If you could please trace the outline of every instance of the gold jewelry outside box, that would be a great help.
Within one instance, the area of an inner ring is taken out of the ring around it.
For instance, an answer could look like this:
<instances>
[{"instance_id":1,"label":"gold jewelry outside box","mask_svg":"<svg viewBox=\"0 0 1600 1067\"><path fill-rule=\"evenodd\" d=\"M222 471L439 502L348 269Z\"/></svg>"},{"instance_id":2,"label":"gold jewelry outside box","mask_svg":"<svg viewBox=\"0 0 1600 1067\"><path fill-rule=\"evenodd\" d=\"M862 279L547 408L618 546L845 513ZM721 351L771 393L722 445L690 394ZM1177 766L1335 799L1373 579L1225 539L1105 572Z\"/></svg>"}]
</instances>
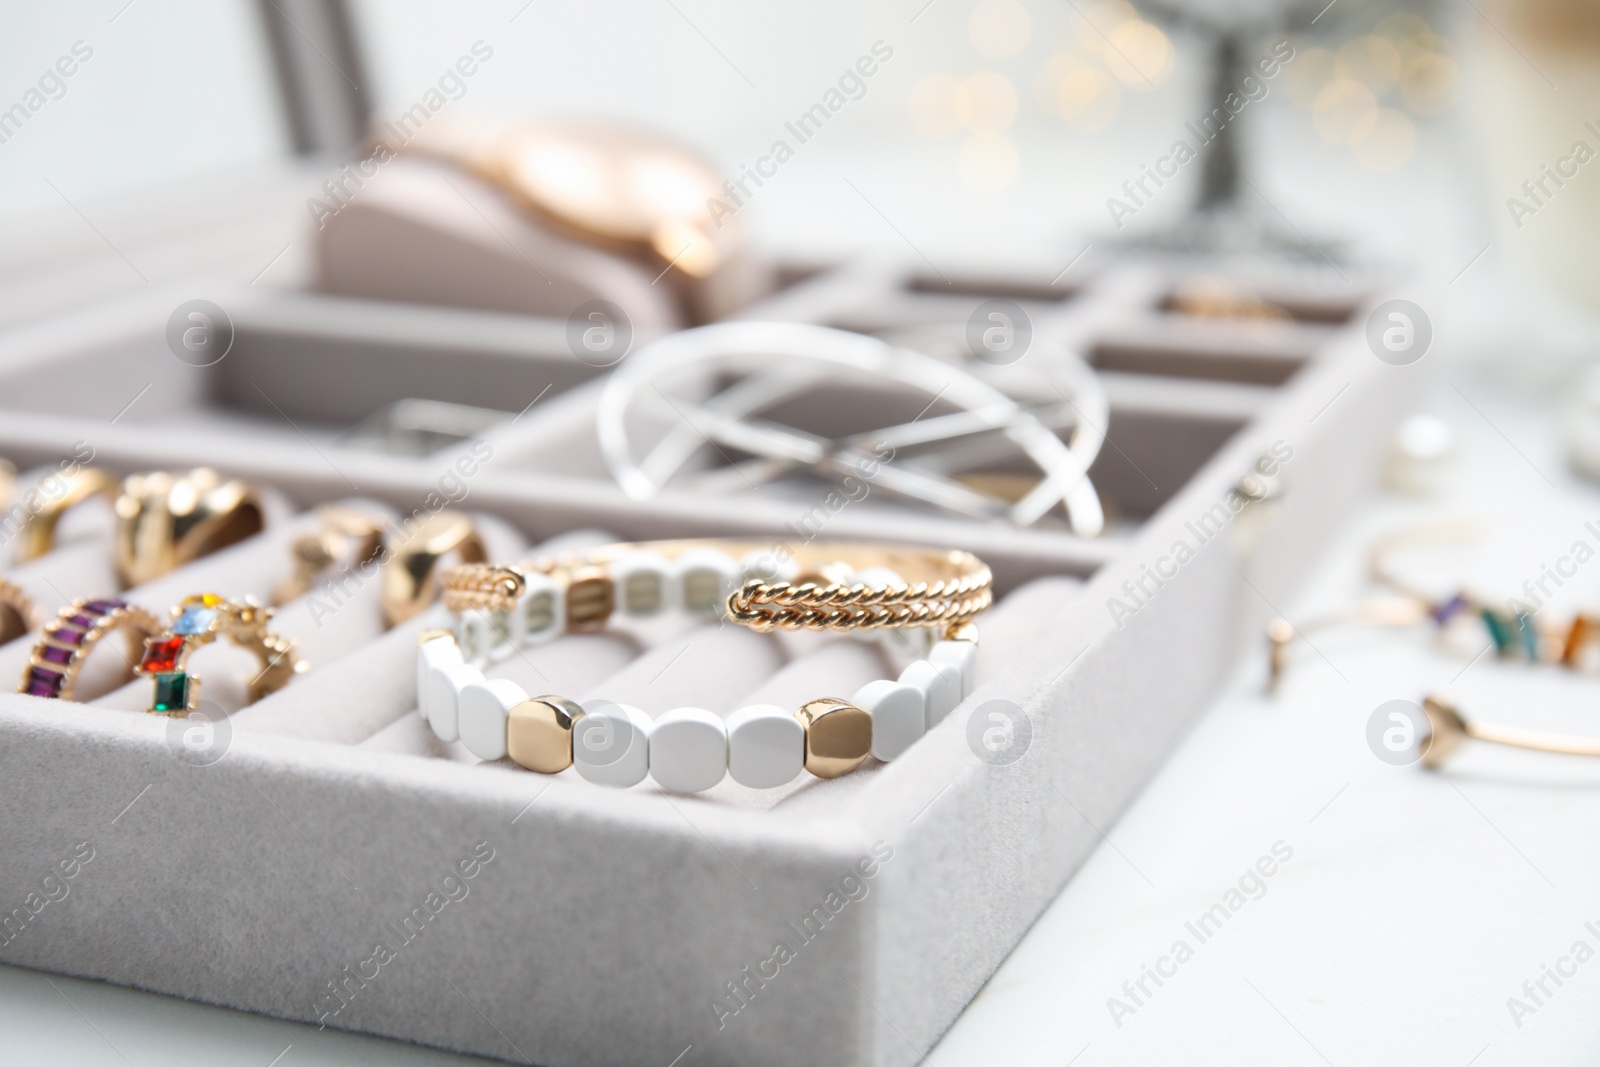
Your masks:
<instances>
[{"instance_id":1,"label":"gold jewelry outside box","mask_svg":"<svg viewBox=\"0 0 1600 1067\"><path fill-rule=\"evenodd\" d=\"M1478 620L1498 657L1579 670L1593 663L1595 649L1600 643L1600 617L1580 613L1568 619L1550 618L1533 605L1495 604L1465 588L1445 596L1433 594L1408 579L1393 563L1394 553L1420 547L1464 544L1477 538L1478 529L1475 523L1458 521L1430 524L1391 532L1374 541L1368 552L1368 573L1372 581L1389 589L1395 595L1361 600L1341 610L1297 624L1280 617L1268 623L1269 667L1268 690L1276 690L1286 672L1292 645L1318 631L1347 626L1408 627L1431 621L1442 636L1447 634L1463 619Z\"/></svg>"},{"instance_id":2,"label":"gold jewelry outside box","mask_svg":"<svg viewBox=\"0 0 1600 1067\"><path fill-rule=\"evenodd\" d=\"M1600 737L1583 737L1545 732L1498 724L1469 721L1463 718L1452 702L1440 695L1431 694L1424 699L1423 709L1431 730L1422 750L1422 763L1430 769L1439 769L1469 738L1511 747L1568 755L1600 756Z\"/></svg>"}]
</instances>

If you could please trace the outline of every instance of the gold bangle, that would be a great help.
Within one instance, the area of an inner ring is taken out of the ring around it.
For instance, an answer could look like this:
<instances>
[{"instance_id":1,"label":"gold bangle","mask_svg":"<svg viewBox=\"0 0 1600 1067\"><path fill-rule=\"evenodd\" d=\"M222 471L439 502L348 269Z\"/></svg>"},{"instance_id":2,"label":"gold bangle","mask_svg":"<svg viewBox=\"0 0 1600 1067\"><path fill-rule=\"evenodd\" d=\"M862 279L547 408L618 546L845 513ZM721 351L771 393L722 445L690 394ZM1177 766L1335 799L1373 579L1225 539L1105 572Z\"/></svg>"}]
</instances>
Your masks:
<instances>
[{"instance_id":1,"label":"gold bangle","mask_svg":"<svg viewBox=\"0 0 1600 1067\"><path fill-rule=\"evenodd\" d=\"M1287 670L1290 651L1297 640L1308 640L1310 634L1323 630L1346 626L1406 627L1420 623L1430 617L1426 604L1409 598L1386 598L1360 601L1349 608L1296 625L1281 616L1271 620L1266 629L1269 651L1269 690L1275 690Z\"/></svg>"},{"instance_id":2,"label":"gold bangle","mask_svg":"<svg viewBox=\"0 0 1600 1067\"><path fill-rule=\"evenodd\" d=\"M242 480L223 480L213 469L198 468L181 475L161 472L134 475L125 479L115 505L119 522L113 556L119 578L127 588L145 584L201 557L248 538L264 529L265 517L257 490Z\"/></svg>"},{"instance_id":3,"label":"gold bangle","mask_svg":"<svg viewBox=\"0 0 1600 1067\"><path fill-rule=\"evenodd\" d=\"M1452 703L1438 694L1431 694L1424 699L1423 709L1429 724L1429 736L1423 746L1421 759L1425 767L1438 770L1469 738L1500 745L1567 755L1600 756L1600 739L1552 733L1496 724L1475 722L1464 719Z\"/></svg>"},{"instance_id":4,"label":"gold bangle","mask_svg":"<svg viewBox=\"0 0 1600 1067\"><path fill-rule=\"evenodd\" d=\"M273 611L249 598L228 599L213 593L188 597L173 609L171 622L166 629L146 639L144 653L135 671L153 680L153 693L149 713L177 716L187 715L198 706L201 678L187 673L187 660L194 651L223 637L258 656L261 668L248 683L247 692L250 703L282 688L298 673L305 671L307 664L296 656L293 641L267 631Z\"/></svg>"},{"instance_id":5,"label":"gold bangle","mask_svg":"<svg viewBox=\"0 0 1600 1067\"><path fill-rule=\"evenodd\" d=\"M1463 589L1441 600L1411 584L1391 565L1389 557L1395 552L1411 547L1467 543L1478 537L1478 527L1473 522L1461 521L1434 524L1398 531L1379 538L1368 551L1368 569L1372 580L1412 600L1423 607L1441 629L1463 614L1479 617L1499 656L1506 658L1521 656L1533 662L1562 662L1573 667L1579 648L1573 644L1574 637L1581 643L1587 633L1577 620L1571 626L1549 625L1540 628L1532 606L1508 603L1504 611Z\"/></svg>"},{"instance_id":6,"label":"gold bangle","mask_svg":"<svg viewBox=\"0 0 1600 1067\"><path fill-rule=\"evenodd\" d=\"M274 604L281 605L304 595L312 588L318 576L338 563L350 568L366 566L379 560L383 553L383 528L377 520L358 509L340 506L325 506L317 510L321 523L318 529L295 539L290 548L295 571L278 584L273 595Z\"/></svg>"},{"instance_id":7,"label":"gold bangle","mask_svg":"<svg viewBox=\"0 0 1600 1067\"><path fill-rule=\"evenodd\" d=\"M859 542L810 542L787 556L793 575L749 576L719 598L732 621L762 632L776 629L849 631L938 626L952 632L992 604L992 574L987 566L970 552ZM778 561L771 542L739 539L680 540L616 544L588 552L541 559L522 566L482 565L451 568L443 574L445 606L455 612L479 610L493 614L510 611L523 595L532 573L554 578L564 588L568 627L587 630L603 626L627 591L609 569L612 564L640 554L674 560L692 552L711 551L733 560L767 555ZM874 584L855 581L852 576L879 567L896 573L904 584Z\"/></svg>"},{"instance_id":8,"label":"gold bangle","mask_svg":"<svg viewBox=\"0 0 1600 1067\"><path fill-rule=\"evenodd\" d=\"M1581 667L1583 652L1600 638L1600 620L1579 614L1568 624L1542 624L1530 613L1509 614L1482 603L1466 593L1458 593L1439 604L1403 597L1361 601L1347 609L1296 626L1284 617L1274 618L1265 629L1269 647L1269 690L1277 687L1287 669L1289 652L1295 642L1316 631L1341 626L1367 625L1398 629L1430 621L1443 633L1455 619L1471 616L1480 620L1499 659L1522 658L1532 663L1558 664L1573 670Z\"/></svg>"},{"instance_id":9,"label":"gold bangle","mask_svg":"<svg viewBox=\"0 0 1600 1067\"><path fill-rule=\"evenodd\" d=\"M1470 543L1480 535L1478 525L1469 521L1456 521L1436 523L1398 530L1379 537L1370 546L1367 557L1368 574L1374 582L1387 587L1397 593L1433 607L1439 606L1434 598L1410 583L1392 566L1391 557L1395 552L1417 547Z\"/></svg>"},{"instance_id":10,"label":"gold bangle","mask_svg":"<svg viewBox=\"0 0 1600 1067\"><path fill-rule=\"evenodd\" d=\"M0 644L8 643L32 631L39 625L39 610L32 598L16 584L0 577Z\"/></svg>"},{"instance_id":11,"label":"gold bangle","mask_svg":"<svg viewBox=\"0 0 1600 1067\"><path fill-rule=\"evenodd\" d=\"M1392 598L1364 600L1347 609L1297 626L1280 617L1269 622L1266 632L1269 646L1269 690L1277 686L1286 670L1289 651L1294 642L1317 630L1346 625L1408 626L1431 621L1442 633L1458 620L1471 617L1480 621L1498 657L1581 669L1586 651L1600 640L1600 618L1579 613L1566 623L1540 620L1536 606L1509 602L1503 610L1464 589L1441 599L1422 590L1405 579L1390 563L1392 553L1415 546L1466 543L1477 536L1477 527L1469 522L1449 522L1402 530L1377 539L1368 552L1368 571L1370 579L1399 595Z\"/></svg>"},{"instance_id":12,"label":"gold bangle","mask_svg":"<svg viewBox=\"0 0 1600 1067\"><path fill-rule=\"evenodd\" d=\"M418 615L438 599L440 587L439 568L443 558L453 553L465 564L482 564L488 559L487 548L471 519L459 512L444 510L430 515L414 528L402 534L390 548L381 571L381 602L386 625L393 627Z\"/></svg>"},{"instance_id":13,"label":"gold bangle","mask_svg":"<svg viewBox=\"0 0 1600 1067\"><path fill-rule=\"evenodd\" d=\"M24 672L19 692L47 698L73 700L76 682L86 660L101 639L116 631L122 631L129 639L128 655L123 656L130 666L136 661L145 640L159 633L163 627L152 613L120 599L108 597L99 599L80 598L61 610L56 618L46 625Z\"/></svg>"},{"instance_id":14,"label":"gold bangle","mask_svg":"<svg viewBox=\"0 0 1600 1067\"><path fill-rule=\"evenodd\" d=\"M17 563L27 562L47 554L55 545L57 527L63 515L88 499L101 495L112 497L116 489L116 480L104 470L92 467L80 467L73 471L59 476L65 484L62 492L53 498L41 491L44 501L26 519L19 530L13 560Z\"/></svg>"}]
</instances>

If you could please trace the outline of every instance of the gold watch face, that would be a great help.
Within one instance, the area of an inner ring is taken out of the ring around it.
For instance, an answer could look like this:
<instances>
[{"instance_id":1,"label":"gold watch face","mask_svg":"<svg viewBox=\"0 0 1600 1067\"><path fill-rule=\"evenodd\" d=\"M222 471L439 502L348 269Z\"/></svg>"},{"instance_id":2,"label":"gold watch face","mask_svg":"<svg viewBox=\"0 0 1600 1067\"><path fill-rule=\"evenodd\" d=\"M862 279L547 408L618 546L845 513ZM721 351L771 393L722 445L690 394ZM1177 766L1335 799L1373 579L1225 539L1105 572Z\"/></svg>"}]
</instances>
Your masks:
<instances>
[{"instance_id":1,"label":"gold watch face","mask_svg":"<svg viewBox=\"0 0 1600 1067\"><path fill-rule=\"evenodd\" d=\"M504 152L505 180L537 208L560 223L595 237L650 247L662 260L695 277L706 277L716 269L720 258L707 201L723 196L717 171L679 146L642 135L570 126L550 126L527 130L511 139Z\"/></svg>"}]
</instances>

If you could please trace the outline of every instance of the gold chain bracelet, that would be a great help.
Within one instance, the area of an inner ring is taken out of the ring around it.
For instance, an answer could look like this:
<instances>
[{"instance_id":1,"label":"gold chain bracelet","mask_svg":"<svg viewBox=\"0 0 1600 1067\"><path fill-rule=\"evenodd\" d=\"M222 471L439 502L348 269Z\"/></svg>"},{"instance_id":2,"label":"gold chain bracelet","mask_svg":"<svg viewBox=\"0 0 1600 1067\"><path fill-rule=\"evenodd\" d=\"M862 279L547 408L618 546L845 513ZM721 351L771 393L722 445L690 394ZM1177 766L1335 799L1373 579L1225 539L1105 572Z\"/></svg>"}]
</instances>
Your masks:
<instances>
[{"instance_id":1,"label":"gold chain bracelet","mask_svg":"<svg viewBox=\"0 0 1600 1067\"><path fill-rule=\"evenodd\" d=\"M992 605L992 571L971 553L848 542L807 545L789 553L759 541L709 539L620 544L591 552L548 557L518 566L475 564L453 567L441 575L444 605L453 612L476 611L501 614L515 610L535 574L555 582L564 589L568 628L590 629L605 625L620 596L628 596L629 570L619 573L614 565L645 556L689 562L708 552L727 562L718 569L706 561L705 587L732 620L755 630L855 631L940 626L951 632Z\"/></svg>"}]
</instances>

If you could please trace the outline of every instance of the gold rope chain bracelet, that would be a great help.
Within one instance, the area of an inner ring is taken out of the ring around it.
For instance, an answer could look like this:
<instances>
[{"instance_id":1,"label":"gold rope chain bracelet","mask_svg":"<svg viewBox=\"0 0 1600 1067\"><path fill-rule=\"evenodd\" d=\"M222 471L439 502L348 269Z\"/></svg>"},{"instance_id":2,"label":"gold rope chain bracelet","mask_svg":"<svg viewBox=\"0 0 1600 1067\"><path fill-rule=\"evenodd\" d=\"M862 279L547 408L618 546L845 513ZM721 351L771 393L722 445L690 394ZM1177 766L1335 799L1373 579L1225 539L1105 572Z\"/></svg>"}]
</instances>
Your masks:
<instances>
[{"instance_id":1,"label":"gold rope chain bracelet","mask_svg":"<svg viewBox=\"0 0 1600 1067\"><path fill-rule=\"evenodd\" d=\"M724 610L730 619L755 630L851 631L944 626L948 632L992 605L992 573L972 553L846 542L805 545L791 554L778 552L768 543L738 540L680 540L610 545L592 552L547 557L517 566L481 564L454 567L442 574L443 600L449 611L509 614L529 596L554 585L564 592L565 630L579 632L601 628L619 608L626 615L644 617L677 607L705 615ZM675 583L682 589L676 605L667 589Z\"/></svg>"}]
</instances>

